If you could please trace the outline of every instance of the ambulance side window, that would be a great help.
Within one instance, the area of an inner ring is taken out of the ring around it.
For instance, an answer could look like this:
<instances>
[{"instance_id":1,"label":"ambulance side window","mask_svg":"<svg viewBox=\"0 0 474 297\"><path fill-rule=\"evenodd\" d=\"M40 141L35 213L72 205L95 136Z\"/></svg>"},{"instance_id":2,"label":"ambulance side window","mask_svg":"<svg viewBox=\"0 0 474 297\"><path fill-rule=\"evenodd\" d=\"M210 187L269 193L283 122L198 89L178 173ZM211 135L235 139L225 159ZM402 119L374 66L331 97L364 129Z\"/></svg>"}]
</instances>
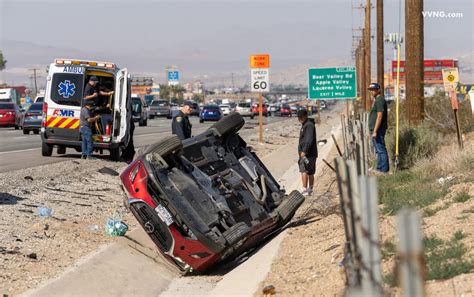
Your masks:
<instances>
[{"instance_id":1,"label":"ambulance side window","mask_svg":"<svg viewBox=\"0 0 474 297\"><path fill-rule=\"evenodd\" d=\"M52 101L58 104L65 105L76 106L80 106L83 93L83 83L84 79L82 74L61 73L57 73L53 75L51 86L51 97Z\"/></svg>"}]
</instances>

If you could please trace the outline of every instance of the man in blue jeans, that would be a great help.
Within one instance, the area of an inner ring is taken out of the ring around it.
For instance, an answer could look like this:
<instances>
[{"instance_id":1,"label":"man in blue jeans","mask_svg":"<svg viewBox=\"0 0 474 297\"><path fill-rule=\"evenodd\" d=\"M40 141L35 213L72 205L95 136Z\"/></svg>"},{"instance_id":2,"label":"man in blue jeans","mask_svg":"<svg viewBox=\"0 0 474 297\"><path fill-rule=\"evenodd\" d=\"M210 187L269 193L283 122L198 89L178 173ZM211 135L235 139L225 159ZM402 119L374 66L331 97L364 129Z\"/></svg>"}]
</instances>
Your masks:
<instances>
[{"instance_id":1,"label":"man in blue jeans","mask_svg":"<svg viewBox=\"0 0 474 297\"><path fill-rule=\"evenodd\" d=\"M384 138L387 128L387 104L384 98L381 94L381 86L377 83L371 83L368 89L371 95L372 101L372 107L370 111L369 118L369 128L377 156L377 166L376 168L378 172L387 173L389 172L389 160Z\"/></svg>"},{"instance_id":2,"label":"man in blue jeans","mask_svg":"<svg viewBox=\"0 0 474 297\"><path fill-rule=\"evenodd\" d=\"M91 129L92 127L92 123L99 119L100 115L93 117L92 114L92 102L87 102L82 108L80 114L80 131L82 138L82 152L81 159L93 159L92 156L93 145L92 142L92 133Z\"/></svg>"}]
</instances>

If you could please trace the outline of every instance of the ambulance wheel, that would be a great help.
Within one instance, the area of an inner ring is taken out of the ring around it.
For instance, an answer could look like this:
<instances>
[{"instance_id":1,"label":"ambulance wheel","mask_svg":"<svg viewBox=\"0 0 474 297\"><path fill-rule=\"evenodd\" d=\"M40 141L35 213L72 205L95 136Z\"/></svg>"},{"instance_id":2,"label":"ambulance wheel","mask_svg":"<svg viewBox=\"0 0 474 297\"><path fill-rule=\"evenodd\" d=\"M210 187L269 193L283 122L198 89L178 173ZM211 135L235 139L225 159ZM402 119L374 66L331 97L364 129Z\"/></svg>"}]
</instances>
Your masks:
<instances>
[{"instance_id":1,"label":"ambulance wheel","mask_svg":"<svg viewBox=\"0 0 474 297\"><path fill-rule=\"evenodd\" d=\"M58 154L62 155L66 153L66 147L63 146L59 146L57 149L57 154Z\"/></svg>"},{"instance_id":2,"label":"ambulance wheel","mask_svg":"<svg viewBox=\"0 0 474 297\"><path fill-rule=\"evenodd\" d=\"M42 146L42 156L46 156L48 157L52 155L53 151L53 146L45 143L43 141Z\"/></svg>"},{"instance_id":3,"label":"ambulance wheel","mask_svg":"<svg viewBox=\"0 0 474 297\"><path fill-rule=\"evenodd\" d=\"M111 149L110 150L110 159L113 161L119 161L120 159L121 154L122 150L122 147L117 147L119 148Z\"/></svg>"}]
</instances>

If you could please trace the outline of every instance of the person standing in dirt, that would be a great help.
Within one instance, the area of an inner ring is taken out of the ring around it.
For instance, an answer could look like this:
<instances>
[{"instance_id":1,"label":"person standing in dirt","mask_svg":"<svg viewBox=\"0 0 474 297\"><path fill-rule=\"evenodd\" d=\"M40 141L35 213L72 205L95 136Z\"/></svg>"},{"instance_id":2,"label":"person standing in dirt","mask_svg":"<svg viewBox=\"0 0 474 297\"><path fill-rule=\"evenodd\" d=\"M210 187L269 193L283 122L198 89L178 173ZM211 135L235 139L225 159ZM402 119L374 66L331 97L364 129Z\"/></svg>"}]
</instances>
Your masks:
<instances>
[{"instance_id":1,"label":"person standing in dirt","mask_svg":"<svg viewBox=\"0 0 474 297\"><path fill-rule=\"evenodd\" d=\"M318 154L316 142L316 128L314 119L308 117L308 112L304 109L300 109L297 113L298 120L301 124L298 147L298 153L299 161L298 159L299 171L300 170L303 189L301 193L304 195L312 195L314 183L314 176L316 169L316 161Z\"/></svg>"},{"instance_id":2,"label":"person standing in dirt","mask_svg":"<svg viewBox=\"0 0 474 297\"><path fill-rule=\"evenodd\" d=\"M192 126L189 120L188 116L191 114L192 110L191 103L189 102L185 102L182 107L178 112L177 114L173 116L172 123L172 134L174 134L178 136L181 141L182 141L191 137L191 134Z\"/></svg>"},{"instance_id":3,"label":"person standing in dirt","mask_svg":"<svg viewBox=\"0 0 474 297\"><path fill-rule=\"evenodd\" d=\"M378 172L387 173L389 170L389 160L385 142L384 138L385 138L386 131L388 126L387 121L387 104L384 98L381 94L381 86L377 83L371 83L368 88L371 95L372 101L372 107L370 111L369 118L369 129L372 137L375 150L377 157L377 164L376 169Z\"/></svg>"},{"instance_id":4,"label":"person standing in dirt","mask_svg":"<svg viewBox=\"0 0 474 297\"><path fill-rule=\"evenodd\" d=\"M92 123L99 119L100 119L100 115L93 117L92 114L92 102L86 102L82 108L80 112L80 132L82 140L82 150L81 159L93 159L92 156L93 145L92 140Z\"/></svg>"}]
</instances>

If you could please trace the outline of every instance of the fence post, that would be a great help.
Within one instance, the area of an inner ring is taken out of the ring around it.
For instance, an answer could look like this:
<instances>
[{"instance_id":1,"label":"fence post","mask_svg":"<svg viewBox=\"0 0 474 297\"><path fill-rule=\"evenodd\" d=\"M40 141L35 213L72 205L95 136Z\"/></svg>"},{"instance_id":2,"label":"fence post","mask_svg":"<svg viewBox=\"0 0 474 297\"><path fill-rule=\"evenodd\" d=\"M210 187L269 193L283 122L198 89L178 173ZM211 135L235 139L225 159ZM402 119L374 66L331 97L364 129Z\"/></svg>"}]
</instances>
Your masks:
<instances>
[{"instance_id":1,"label":"fence post","mask_svg":"<svg viewBox=\"0 0 474 297\"><path fill-rule=\"evenodd\" d=\"M424 271L422 247L422 239L420 218L417 212L411 209L403 208L398 214L396 218L396 223L399 239L399 257L400 261L399 266L399 277L404 292L404 296L411 297L425 296L424 287Z\"/></svg>"},{"instance_id":2,"label":"fence post","mask_svg":"<svg viewBox=\"0 0 474 297\"><path fill-rule=\"evenodd\" d=\"M378 200L377 183L375 177L359 176L359 181L361 197L361 210L364 215L361 218L361 226L363 235L362 244L362 261L364 268L368 273L368 277L362 279L362 290L368 296L382 296L383 292L380 245L378 222L379 217L378 212Z\"/></svg>"}]
</instances>

